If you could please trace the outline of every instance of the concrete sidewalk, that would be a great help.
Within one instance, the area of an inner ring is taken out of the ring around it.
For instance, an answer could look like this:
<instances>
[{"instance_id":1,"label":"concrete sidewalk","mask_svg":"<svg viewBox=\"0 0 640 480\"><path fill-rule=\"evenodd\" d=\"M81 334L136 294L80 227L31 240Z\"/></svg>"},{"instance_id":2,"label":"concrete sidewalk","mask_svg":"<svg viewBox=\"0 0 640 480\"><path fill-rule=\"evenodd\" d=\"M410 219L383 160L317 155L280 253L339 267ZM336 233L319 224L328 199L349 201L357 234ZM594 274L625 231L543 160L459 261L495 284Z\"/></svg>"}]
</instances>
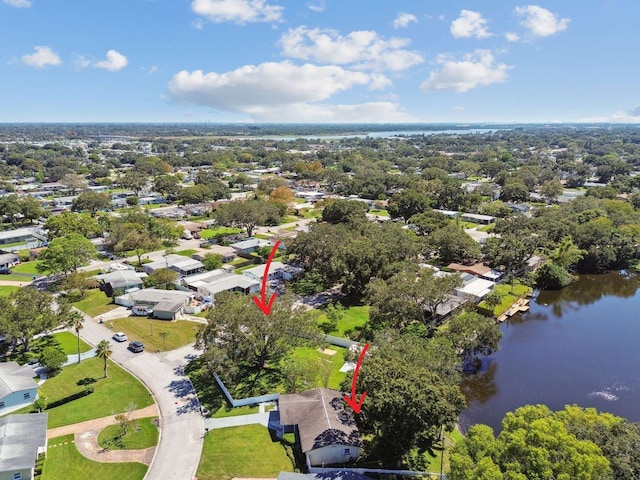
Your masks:
<instances>
[{"instance_id":1,"label":"concrete sidewalk","mask_svg":"<svg viewBox=\"0 0 640 480\"><path fill-rule=\"evenodd\" d=\"M270 413L269 411L264 413L259 413L219 418L208 418L204 420L204 427L210 430L229 427L256 424L260 424L266 427L268 426Z\"/></svg>"}]
</instances>

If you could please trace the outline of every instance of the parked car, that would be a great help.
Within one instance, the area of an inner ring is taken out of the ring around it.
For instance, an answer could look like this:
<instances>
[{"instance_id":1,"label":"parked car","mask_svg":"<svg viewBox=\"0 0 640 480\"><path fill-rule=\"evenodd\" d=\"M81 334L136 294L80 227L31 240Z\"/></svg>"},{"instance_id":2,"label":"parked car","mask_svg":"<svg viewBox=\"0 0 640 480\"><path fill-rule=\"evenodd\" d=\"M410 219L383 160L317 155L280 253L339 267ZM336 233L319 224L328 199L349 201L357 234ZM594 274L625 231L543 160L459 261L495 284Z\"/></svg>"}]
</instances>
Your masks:
<instances>
[{"instance_id":1,"label":"parked car","mask_svg":"<svg viewBox=\"0 0 640 480\"><path fill-rule=\"evenodd\" d=\"M134 306L132 309L132 315L135 316L146 316L151 315L152 311L149 307L143 306Z\"/></svg>"},{"instance_id":2,"label":"parked car","mask_svg":"<svg viewBox=\"0 0 640 480\"><path fill-rule=\"evenodd\" d=\"M11 274L12 272L9 268L5 267L1 268L0 269L0 274Z\"/></svg>"},{"instance_id":3,"label":"parked car","mask_svg":"<svg viewBox=\"0 0 640 480\"><path fill-rule=\"evenodd\" d=\"M113 339L119 342L124 342L128 340L127 335L123 332L117 332L113 335Z\"/></svg>"},{"instance_id":4,"label":"parked car","mask_svg":"<svg viewBox=\"0 0 640 480\"><path fill-rule=\"evenodd\" d=\"M128 348L135 353L139 353L144 351L144 345L139 341L134 341L130 343Z\"/></svg>"}]
</instances>

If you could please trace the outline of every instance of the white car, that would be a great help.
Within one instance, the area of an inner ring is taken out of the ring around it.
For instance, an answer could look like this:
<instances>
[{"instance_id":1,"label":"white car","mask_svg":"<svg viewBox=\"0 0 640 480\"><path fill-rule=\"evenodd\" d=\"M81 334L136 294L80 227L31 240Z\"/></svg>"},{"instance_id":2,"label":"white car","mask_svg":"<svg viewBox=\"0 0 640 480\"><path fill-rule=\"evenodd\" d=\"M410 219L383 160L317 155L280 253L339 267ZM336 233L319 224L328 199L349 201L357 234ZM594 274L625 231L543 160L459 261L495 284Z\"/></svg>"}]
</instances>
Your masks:
<instances>
[{"instance_id":1,"label":"white car","mask_svg":"<svg viewBox=\"0 0 640 480\"><path fill-rule=\"evenodd\" d=\"M113 339L119 342L124 342L128 339L126 334L122 332L117 332L113 335Z\"/></svg>"}]
</instances>

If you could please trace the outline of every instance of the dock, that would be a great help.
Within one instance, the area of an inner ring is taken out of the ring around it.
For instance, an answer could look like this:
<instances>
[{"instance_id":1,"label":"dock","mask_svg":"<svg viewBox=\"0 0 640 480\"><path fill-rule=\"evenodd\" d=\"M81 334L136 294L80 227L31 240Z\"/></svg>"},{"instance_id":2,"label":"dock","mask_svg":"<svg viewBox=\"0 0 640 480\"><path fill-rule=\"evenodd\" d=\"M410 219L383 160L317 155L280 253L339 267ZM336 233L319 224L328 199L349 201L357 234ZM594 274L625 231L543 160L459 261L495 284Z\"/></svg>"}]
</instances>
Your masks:
<instances>
[{"instance_id":1,"label":"dock","mask_svg":"<svg viewBox=\"0 0 640 480\"><path fill-rule=\"evenodd\" d=\"M528 298L520 298L515 302L501 315L497 317L498 322L503 322L508 318L519 312L524 312L528 311L530 307L529 305L530 299Z\"/></svg>"}]
</instances>

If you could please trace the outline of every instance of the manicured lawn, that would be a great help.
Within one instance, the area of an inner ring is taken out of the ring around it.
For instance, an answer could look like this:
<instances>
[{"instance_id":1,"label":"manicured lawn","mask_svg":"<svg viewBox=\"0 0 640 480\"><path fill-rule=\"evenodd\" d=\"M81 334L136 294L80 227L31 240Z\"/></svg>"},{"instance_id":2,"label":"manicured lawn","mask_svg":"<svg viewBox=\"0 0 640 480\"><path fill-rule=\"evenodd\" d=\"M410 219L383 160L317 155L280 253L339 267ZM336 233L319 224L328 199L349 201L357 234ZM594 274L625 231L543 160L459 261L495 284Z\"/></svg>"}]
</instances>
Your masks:
<instances>
[{"instance_id":1,"label":"manicured lawn","mask_svg":"<svg viewBox=\"0 0 640 480\"><path fill-rule=\"evenodd\" d=\"M202 454L197 473L198 480L227 480L234 477L275 478L282 471L294 471L294 466L290 458L294 455L279 442L274 442L271 438L268 429L260 425L247 425L249 426L234 427L212 430L205 436Z\"/></svg>"},{"instance_id":2,"label":"manicured lawn","mask_svg":"<svg viewBox=\"0 0 640 480\"><path fill-rule=\"evenodd\" d=\"M73 442L74 435L61 436L49 440L46 458L43 469L42 480L82 480L86 479L97 480L143 480L148 467L140 463L101 463L90 460L81 455Z\"/></svg>"},{"instance_id":3,"label":"manicured lawn","mask_svg":"<svg viewBox=\"0 0 640 480\"><path fill-rule=\"evenodd\" d=\"M200 231L200 237L203 239L208 239L214 237L218 235L228 235L235 234L239 233L243 231L241 228L220 227L216 228L211 228Z\"/></svg>"},{"instance_id":4,"label":"manicured lawn","mask_svg":"<svg viewBox=\"0 0 640 480\"><path fill-rule=\"evenodd\" d=\"M21 273L31 275L45 275L49 273L47 271L40 273L36 270L36 266L38 263L38 261L31 261L25 262L20 263L11 269L15 273Z\"/></svg>"},{"instance_id":5,"label":"manicured lawn","mask_svg":"<svg viewBox=\"0 0 640 480\"><path fill-rule=\"evenodd\" d=\"M111 450L136 449L145 449L157 445L159 434L157 426L158 417L148 417L134 420L124 436L121 435L121 427L119 424L111 425L102 430L98 437L98 444L102 447Z\"/></svg>"},{"instance_id":6,"label":"manicured lawn","mask_svg":"<svg viewBox=\"0 0 640 480\"><path fill-rule=\"evenodd\" d=\"M184 256L191 258L193 254L197 253L198 251L199 250L191 249L184 249L186 250L176 251L175 254L176 254Z\"/></svg>"},{"instance_id":7,"label":"manicured lawn","mask_svg":"<svg viewBox=\"0 0 640 480\"><path fill-rule=\"evenodd\" d=\"M169 351L194 342L196 333L202 324L183 320L171 321L151 319L144 317L127 317L105 322L107 326L115 331L121 331L127 334L129 340L139 340L145 345L145 349L152 352L159 351ZM164 342L160 334L164 331L169 333Z\"/></svg>"},{"instance_id":8,"label":"manicured lawn","mask_svg":"<svg viewBox=\"0 0 640 480\"><path fill-rule=\"evenodd\" d=\"M279 225L285 224L287 223L291 223L299 221L299 218L294 216L285 216L280 220Z\"/></svg>"},{"instance_id":9,"label":"manicured lawn","mask_svg":"<svg viewBox=\"0 0 640 480\"><path fill-rule=\"evenodd\" d=\"M222 418L250 414L259 412L259 406L248 406L238 407L234 408L224 404L215 412L211 416L214 418Z\"/></svg>"},{"instance_id":10,"label":"manicured lawn","mask_svg":"<svg viewBox=\"0 0 640 480\"><path fill-rule=\"evenodd\" d=\"M0 285L0 297L9 295L13 292L21 288L17 286L5 285Z\"/></svg>"},{"instance_id":11,"label":"manicured lawn","mask_svg":"<svg viewBox=\"0 0 640 480\"><path fill-rule=\"evenodd\" d=\"M107 296L104 292L98 289L93 289L86 292L85 298L73 303L74 306L89 316L96 317L109 311L117 307L117 305L113 303L111 298Z\"/></svg>"},{"instance_id":12,"label":"manicured lawn","mask_svg":"<svg viewBox=\"0 0 640 480\"><path fill-rule=\"evenodd\" d=\"M426 451L425 456L429 463L427 471L432 472L439 472L442 464L444 474L450 471L449 457L450 453L455 444L463 439L462 435L456 428L451 432L445 432L445 438L444 461L442 461L442 456L443 452L441 446L433 448L433 456Z\"/></svg>"},{"instance_id":13,"label":"manicured lawn","mask_svg":"<svg viewBox=\"0 0 640 480\"><path fill-rule=\"evenodd\" d=\"M495 225L493 222L492 224L484 225L478 228L479 231L486 232L491 232L495 229Z\"/></svg>"},{"instance_id":14,"label":"manicured lawn","mask_svg":"<svg viewBox=\"0 0 640 480\"><path fill-rule=\"evenodd\" d=\"M498 284L494 287L494 291L498 292L501 296L501 304L495 307L492 314L497 317L503 314L518 298L526 296L533 289L516 281L513 287L513 295L511 292L511 283ZM489 310L484 301L482 301L478 304L478 308L488 311Z\"/></svg>"},{"instance_id":15,"label":"manicured lawn","mask_svg":"<svg viewBox=\"0 0 640 480\"><path fill-rule=\"evenodd\" d=\"M347 349L335 346L331 346L327 349L338 352L333 355L327 355L319 351L315 348L305 347L297 347L291 356L294 358L307 361L312 365L320 365L328 363L331 369L331 373L328 380L327 387L330 388L340 390L340 384L346 377L346 373L339 371L344 363L344 355ZM323 368L318 368L318 374L315 385L310 385L309 388L320 387L324 387L324 378L322 378Z\"/></svg>"},{"instance_id":16,"label":"manicured lawn","mask_svg":"<svg viewBox=\"0 0 640 480\"><path fill-rule=\"evenodd\" d=\"M389 215L388 211L379 209L372 209L368 212L375 215L388 217Z\"/></svg>"},{"instance_id":17,"label":"manicured lawn","mask_svg":"<svg viewBox=\"0 0 640 480\"><path fill-rule=\"evenodd\" d=\"M108 377L103 379L103 361L98 358L91 358L83 361L79 364L73 364L63 368L60 373L44 382L39 390L39 395L45 395L49 403L68 396L85 388L84 384L93 388L94 392L89 395L51 409L47 409L48 417L48 428L52 428L102 417L126 411L132 403L136 409L145 407L154 403L152 397L143 385L131 375L113 362L109 361L108 365Z\"/></svg>"},{"instance_id":18,"label":"manicured lawn","mask_svg":"<svg viewBox=\"0 0 640 480\"><path fill-rule=\"evenodd\" d=\"M346 309L344 318L339 321L337 329L331 332L330 335L338 336L342 337L345 336L345 331L351 330L365 325L369 318L369 306L351 306ZM318 319L319 324L329 321L323 313Z\"/></svg>"},{"instance_id":19,"label":"manicured lawn","mask_svg":"<svg viewBox=\"0 0 640 480\"><path fill-rule=\"evenodd\" d=\"M41 337L31 341L29 345L29 351L23 356L22 348L18 347L16 352L9 356L9 360L12 360L22 364L39 357L43 349L50 346L58 348L68 355L77 354L77 338L75 334L67 331ZM87 343L81 340L80 343L80 349L81 353L92 349Z\"/></svg>"}]
</instances>

